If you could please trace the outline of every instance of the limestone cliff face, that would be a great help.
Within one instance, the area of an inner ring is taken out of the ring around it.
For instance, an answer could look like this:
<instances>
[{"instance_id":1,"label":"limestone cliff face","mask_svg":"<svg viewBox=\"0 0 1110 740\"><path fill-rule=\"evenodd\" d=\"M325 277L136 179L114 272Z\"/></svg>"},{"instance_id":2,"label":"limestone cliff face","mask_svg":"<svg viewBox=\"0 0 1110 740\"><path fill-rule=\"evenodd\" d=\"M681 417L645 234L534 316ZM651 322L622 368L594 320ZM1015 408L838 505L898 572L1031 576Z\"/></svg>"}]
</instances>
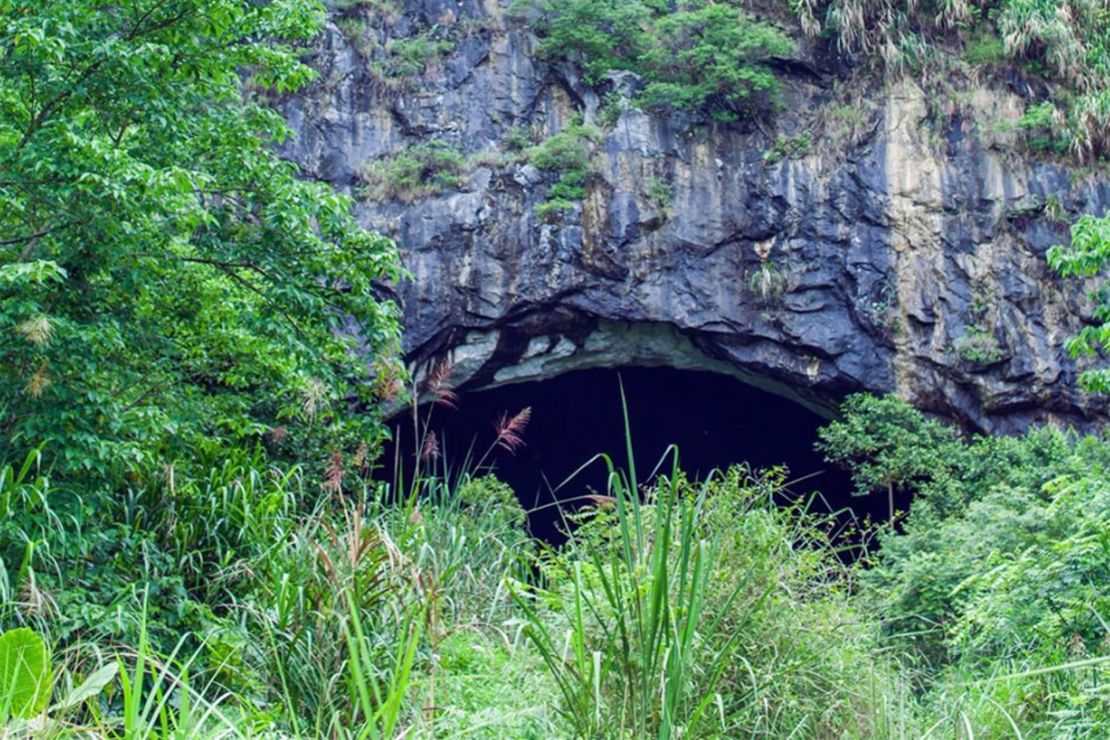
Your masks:
<instances>
[{"instance_id":1,"label":"limestone cliff face","mask_svg":"<svg viewBox=\"0 0 1110 740\"><path fill-rule=\"evenodd\" d=\"M930 99L912 79L866 90L839 77L830 56L804 49L781 67L785 107L772 123L724 126L650 115L629 106L602 131L585 200L560 216L541 218L535 212L556 177L500 153L514 129L532 128L540 138L558 131L576 115L595 122L603 101L568 68L537 60L527 25L507 15L508 0L407 0L393 17L362 29L374 43L434 26L449 27L451 48L412 80L384 80L360 39L332 24L314 54L322 78L306 93L282 105L298 136L286 151L307 173L357 193L365 163L421 142L441 140L472 155L461 186L409 203L378 200L359 205L363 222L398 238L411 279L401 286L408 350L415 361L449 353L455 357L454 381L476 387L549 376L580 367L634 363L706 368L733 374L826 411L848 391L895 392L919 406L979 430L1012 431L1037 421L1064 421L1090 428L1104 419L1105 406L1075 389L1077 369L1062 347L1087 310L1080 285L1062 283L1045 265L1046 248L1067 238L1066 224L1080 212L1102 211L1110 202L1110 182L1020 155L1004 131L1022 110L1014 93L965 85L949 100ZM626 74L608 82L617 91L633 89L637 80Z\"/></svg>"}]
</instances>

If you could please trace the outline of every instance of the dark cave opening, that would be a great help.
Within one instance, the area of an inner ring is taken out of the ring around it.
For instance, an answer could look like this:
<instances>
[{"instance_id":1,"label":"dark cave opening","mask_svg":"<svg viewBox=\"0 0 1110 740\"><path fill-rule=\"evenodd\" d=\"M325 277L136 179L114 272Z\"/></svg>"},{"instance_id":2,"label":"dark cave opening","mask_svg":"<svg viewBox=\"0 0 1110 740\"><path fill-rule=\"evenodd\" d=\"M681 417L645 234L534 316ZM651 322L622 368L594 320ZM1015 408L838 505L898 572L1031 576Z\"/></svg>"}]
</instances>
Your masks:
<instances>
[{"instance_id":1,"label":"dark cave opening","mask_svg":"<svg viewBox=\"0 0 1110 740\"><path fill-rule=\"evenodd\" d=\"M879 522L888 516L885 496L854 497L850 475L825 461L814 448L818 429L828 421L795 402L718 373L655 367L576 370L549 380L514 384L475 392L460 392L453 408L441 405L432 410L431 425L448 466L458 466L469 453L472 460L483 455L495 437L495 423L504 414L511 416L528 406L532 416L522 436L524 445L513 454L498 448L487 458L497 476L512 487L529 513L531 534L554 544L564 539L565 513L573 510L591 492L605 493L607 472L603 462L595 462L554 493L555 488L598 453L607 453L618 467L626 467L625 431L619 384L624 386L637 471L642 483L671 444L678 446L681 469L697 479L714 470L745 462L758 469L784 464L789 469L790 494L801 498L820 491L813 506L826 512L840 512L843 523L867 517ZM394 421L402 461L412 459L413 435L411 420Z\"/></svg>"}]
</instances>

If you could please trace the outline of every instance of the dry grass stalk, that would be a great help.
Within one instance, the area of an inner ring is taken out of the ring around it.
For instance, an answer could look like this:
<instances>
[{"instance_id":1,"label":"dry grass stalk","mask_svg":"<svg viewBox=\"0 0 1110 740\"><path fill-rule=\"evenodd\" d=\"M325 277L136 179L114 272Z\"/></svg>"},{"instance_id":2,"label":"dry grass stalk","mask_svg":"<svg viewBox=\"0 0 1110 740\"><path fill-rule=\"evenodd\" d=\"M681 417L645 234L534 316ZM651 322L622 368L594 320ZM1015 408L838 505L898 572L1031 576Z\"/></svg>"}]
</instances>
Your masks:
<instances>
[{"instance_id":1,"label":"dry grass stalk","mask_svg":"<svg viewBox=\"0 0 1110 740\"><path fill-rule=\"evenodd\" d=\"M521 447L525 445L521 436L531 418L531 407L526 407L509 419L507 412L503 413L496 425L497 436L494 444L514 454Z\"/></svg>"},{"instance_id":2,"label":"dry grass stalk","mask_svg":"<svg viewBox=\"0 0 1110 740\"><path fill-rule=\"evenodd\" d=\"M454 366L444 357L432 365L423 383L423 391L432 397L434 403L453 409L457 408L458 396L446 383Z\"/></svg>"},{"instance_id":3,"label":"dry grass stalk","mask_svg":"<svg viewBox=\"0 0 1110 740\"><path fill-rule=\"evenodd\" d=\"M328 492L333 493L340 493L342 489L342 485L345 474L345 469L342 454L337 451L330 456L323 484L323 489Z\"/></svg>"}]
</instances>

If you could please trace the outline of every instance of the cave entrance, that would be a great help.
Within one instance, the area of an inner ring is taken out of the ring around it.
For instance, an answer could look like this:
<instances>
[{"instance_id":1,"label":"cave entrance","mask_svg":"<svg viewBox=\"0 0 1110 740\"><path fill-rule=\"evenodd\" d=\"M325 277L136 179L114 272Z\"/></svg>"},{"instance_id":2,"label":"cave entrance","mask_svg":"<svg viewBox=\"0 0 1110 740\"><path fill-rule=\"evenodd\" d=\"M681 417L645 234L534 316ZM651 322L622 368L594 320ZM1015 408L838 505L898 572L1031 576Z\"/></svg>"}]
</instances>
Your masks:
<instances>
[{"instance_id":1,"label":"cave entrance","mask_svg":"<svg viewBox=\"0 0 1110 740\"><path fill-rule=\"evenodd\" d=\"M818 430L827 420L795 402L719 373L656 367L575 370L548 380L523 382L487 390L460 393L453 408L440 406L433 411L431 424L448 464L457 467L469 452L473 458L482 456L495 436L494 424L503 413L511 416L527 406L533 411L522 437L524 445L513 454L497 448L488 458L495 474L514 489L529 514L529 527L535 536L551 542L561 541L565 513L590 491L605 492L606 468L600 460L579 473L570 484L552 491L597 453L607 453L618 467L626 467L624 422L620 399L620 382L626 393L637 471L642 483L671 444L678 445L681 466L691 477L702 478L711 471L747 461L754 469L782 465L788 467L791 493L802 497L820 491L817 505L829 511L851 511L851 515L881 520L887 516L883 497L853 497L850 476L826 462L814 448ZM411 455L411 430L397 420L403 455Z\"/></svg>"}]
</instances>

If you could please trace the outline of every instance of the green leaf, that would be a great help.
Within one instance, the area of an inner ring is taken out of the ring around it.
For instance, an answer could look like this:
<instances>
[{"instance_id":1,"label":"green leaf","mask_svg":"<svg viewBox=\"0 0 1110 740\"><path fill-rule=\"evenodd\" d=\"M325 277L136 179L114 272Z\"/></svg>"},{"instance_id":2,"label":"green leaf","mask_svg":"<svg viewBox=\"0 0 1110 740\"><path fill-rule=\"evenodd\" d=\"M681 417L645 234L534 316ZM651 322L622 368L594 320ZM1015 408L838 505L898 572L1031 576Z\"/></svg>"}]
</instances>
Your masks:
<instances>
[{"instance_id":1,"label":"green leaf","mask_svg":"<svg viewBox=\"0 0 1110 740\"><path fill-rule=\"evenodd\" d=\"M0 715L28 718L41 712L45 707L50 695L52 678L49 658L45 644L38 634L28 628L18 628L5 632L0 638Z\"/></svg>"},{"instance_id":2,"label":"green leaf","mask_svg":"<svg viewBox=\"0 0 1110 740\"><path fill-rule=\"evenodd\" d=\"M91 674L77 687L70 692L62 701L55 705L54 710L64 710L78 705L87 700L98 696L103 690L117 676L119 669L119 664L114 661L101 667Z\"/></svg>"}]
</instances>

